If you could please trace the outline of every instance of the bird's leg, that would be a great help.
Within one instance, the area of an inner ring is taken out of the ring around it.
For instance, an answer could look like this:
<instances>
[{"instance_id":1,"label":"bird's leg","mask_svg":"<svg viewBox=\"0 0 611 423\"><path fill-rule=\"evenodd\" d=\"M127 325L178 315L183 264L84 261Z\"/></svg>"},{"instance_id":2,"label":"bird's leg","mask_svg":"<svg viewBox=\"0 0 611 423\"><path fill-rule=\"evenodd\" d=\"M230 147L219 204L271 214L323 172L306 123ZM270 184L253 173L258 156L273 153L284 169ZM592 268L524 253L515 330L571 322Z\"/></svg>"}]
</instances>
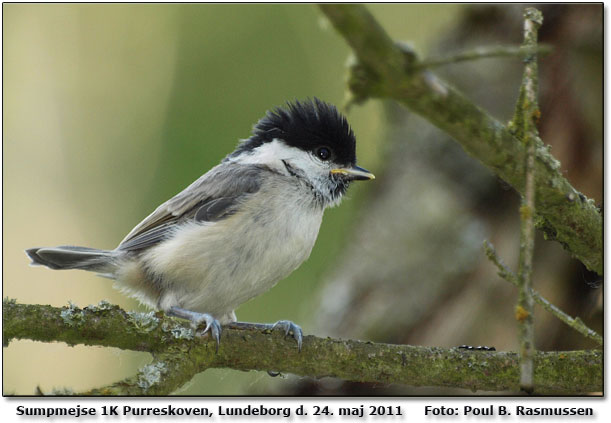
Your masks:
<instances>
[{"instance_id":1,"label":"bird's leg","mask_svg":"<svg viewBox=\"0 0 611 423\"><path fill-rule=\"evenodd\" d=\"M205 313L200 313L173 306L167 311L168 315L184 319L189 320L197 330L205 321L206 325L200 335L203 335L209 331L213 339L215 339L217 344L216 347L217 353L219 347L221 334L222 330L219 321L209 314Z\"/></svg>"},{"instance_id":2,"label":"bird's leg","mask_svg":"<svg viewBox=\"0 0 611 423\"><path fill-rule=\"evenodd\" d=\"M244 322L233 322L226 325L226 327L238 329L249 329L265 331L271 331L279 328L284 330L285 336L286 338L290 333L297 343L298 350L301 351L303 336L303 332L300 326L288 320L281 320L272 324L267 324Z\"/></svg>"}]
</instances>

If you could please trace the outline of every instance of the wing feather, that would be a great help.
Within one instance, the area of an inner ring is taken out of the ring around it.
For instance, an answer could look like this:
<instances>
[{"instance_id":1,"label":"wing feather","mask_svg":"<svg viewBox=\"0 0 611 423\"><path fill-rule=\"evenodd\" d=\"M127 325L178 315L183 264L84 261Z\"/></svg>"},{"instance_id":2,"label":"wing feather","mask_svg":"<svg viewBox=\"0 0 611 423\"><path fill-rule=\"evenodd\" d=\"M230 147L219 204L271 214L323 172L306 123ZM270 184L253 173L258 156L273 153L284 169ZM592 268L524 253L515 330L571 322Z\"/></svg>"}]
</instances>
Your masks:
<instances>
[{"instance_id":1,"label":"wing feather","mask_svg":"<svg viewBox=\"0 0 611 423\"><path fill-rule=\"evenodd\" d=\"M138 250L149 247L168 237L176 227L176 223L190 220L207 221L213 222L228 217L234 213L241 202L245 201L249 195L259 190L262 173L270 169L254 165L243 165L225 162L212 169L194 182L181 192L161 205L133 229L122 241L117 248L124 250Z\"/></svg>"}]
</instances>

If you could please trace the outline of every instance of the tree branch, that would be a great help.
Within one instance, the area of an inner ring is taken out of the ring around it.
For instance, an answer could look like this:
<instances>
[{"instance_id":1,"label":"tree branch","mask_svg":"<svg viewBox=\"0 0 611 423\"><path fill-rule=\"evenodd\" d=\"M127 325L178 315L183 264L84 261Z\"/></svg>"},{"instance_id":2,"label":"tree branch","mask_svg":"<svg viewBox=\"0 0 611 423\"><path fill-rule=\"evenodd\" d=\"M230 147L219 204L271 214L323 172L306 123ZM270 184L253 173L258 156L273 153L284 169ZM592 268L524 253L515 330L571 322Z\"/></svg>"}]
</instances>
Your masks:
<instances>
[{"instance_id":1,"label":"tree branch","mask_svg":"<svg viewBox=\"0 0 611 423\"><path fill-rule=\"evenodd\" d=\"M519 326L521 366L521 387L524 391L532 393L534 389L533 380L533 357L535 349L534 340L534 318L533 313L534 305L532 295L532 268L535 238L535 231L533 218L535 211L535 145L538 138L538 131L536 125L540 113L538 107L537 95L538 85L538 71L536 50L538 30L543 20L543 16L537 9L527 8L524 14L524 40L523 47L531 49L535 51L525 59L525 68L519 96L514 117L514 125L519 133L518 138L522 140L525 146L526 154L524 167L525 175L525 184L520 211L520 246L518 280L518 288L519 292L515 315Z\"/></svg>"},{"instance_id":2,"label":"tree branch","mask_svg":"<svg viewBox=\"0 0 611 423\"><path fill-rule=\"evenodd\" d=\"M533 289L531 289L531 295L536 302L560 320L584 336L595 341L601 346L603 345L603 337L595 331L588 327L579 317L573 318L568 315L546 299ZM505 265L498 255L493 245L485 240L484 245L485 252L489 260L497 267L499 276L517 287L519 285L518 276Z\"/></svg>"},{"instance_id":3,"label":"tree branch","mask_svg":"<svg viewBox=\"0 0 611 423\"><path fill-rule=\"evenodd\" d=\"M207 367L203 366L199 366L193 360L187 348L183 351L173 351L155 354L152 363L146 365L139 369L136 375L127 378L119 382L103 387L75 394L79 396L115 396L124 395L141 396L150 395L161 396L171 394L192 379L196 374L204 371Z\"/></svg>"},{"instance_id":4,"label":"tree branch","mask_svg":"<svg viewBox=\"0 0 611 423\"><path fill-rule=\"evenodd\" d=\"M428 58L418 62L414 67L420 69L438 67L461 62L491 58L516 57L524 57L536 53L542 55L549 54L552 50L551 46L541 44L534 49L517 46L503 46L479 47L475 49L456 53L450 56L437 58Z\"/></svg>"},{"instance_id":5,"label":"tree branch","mask_svg":"<svg viewBox=\"0 0 611 423\"><path fill-rule=\"evenodd\" d=\"M357 4L321 4L320 8L351 47L356 55L357 63L351 67L348 84L355 101L360 102L368 98L392 98L407 107L450 135L470 154L515 188L518 192L523 193L525 184L524 160L526 153L525 146L514 135L515 128L505 126L475 105L460 93L430 72L418 70L414 52L402 50L399 45L395 44L364 6ZM536 146L536 223L549 239L557 240L575 257L582 261L588 268L601 274L603 266L602 249L602 217L592 199L588 199L576 190L562 175L559 162L549 153L549 148L538 142Z\"/></svg>"},{"instance_id":6,"label":"tree branch","mask_svg":"<svg viewBox=\"0 0 611 423\"><path fill-rule=\"evenodd\" d=\"M302 352L298 352L293 339L285 339L279 331L270 334L257 329L224 329L220 348L217 354L215 342L205 337L194 337L192 329L182 325L178 320L159 313L126 313L118 307L105 303L80 309L74 306L59 308L49 306L17 304L13 301L3 301L3 342L6 347L12 339L28 339L48 342L56 340L71 344L100 345L153 353L154 361L140 370L137 375L107 387L89 391L83 394L96 395L160 395L172 393L196 374L209 368L230 368L240 370L270 370L317 378L330 376L352 381L463 388L496 391L519 391L519 356L514 352L470 351L453 348L449 349L385 344L304 336ZM581 393L602 391L602 351L572 351L568 352L536 352L535 382L540 393Z\"/></svg>"}]
</instances>

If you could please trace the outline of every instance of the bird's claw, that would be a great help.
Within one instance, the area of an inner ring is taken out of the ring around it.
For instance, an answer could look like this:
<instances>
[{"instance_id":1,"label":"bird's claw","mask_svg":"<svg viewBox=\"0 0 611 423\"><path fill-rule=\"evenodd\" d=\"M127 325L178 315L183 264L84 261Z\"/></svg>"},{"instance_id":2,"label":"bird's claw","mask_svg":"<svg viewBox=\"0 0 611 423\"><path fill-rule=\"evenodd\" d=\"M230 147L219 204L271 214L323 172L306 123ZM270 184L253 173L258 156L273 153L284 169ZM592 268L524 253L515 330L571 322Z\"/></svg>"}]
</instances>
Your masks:
<instances>
[{"instance_id":1,"label":"bird's claw","mask_svg":"<svg viewBox=\"0 0 611 423\"><path fill-rule=\"evenodd\" d=\"M276 328L280 328L284 329L285 333L285 337L288 336L292 331L292 337L296 340L298 347L298 351L301 351L302 346L303 334L301 327L294 323L290 321L286 320L280 320L271 326L270 330L275 330Z\"/></svg>"},{"instance_id":2,"label":"bird's claw","mask_svg":"<svg viewBox=\"0 0 611 423\"><path fill-rule=\"evenodd\" d=\"M221 326L218 320L212 316L205 313L201 313L197 320L193 321L196 331L196 335L202 336L209 332L211 337L216 341L216 351L218 352L222 330ZM203 331L198 332L197 329L201 327L204 321L206 325Z\"/></svg>"},{"instance_id":3,"label":"bird's claw","mask_svg":"<svg viewBox=\"0 0 611 423\"><path fill-rule=\"evenodd\" d=\"M196 335L202 336L209 332L211 336L216 342L216 352L218 352L222 330L219 321L209 314L196 312L178 307L171 307L168 311L169 315L189 320L195 330ZM203 331L197 332L204 322L206 325Z\"/></svg>"}]
</instances>

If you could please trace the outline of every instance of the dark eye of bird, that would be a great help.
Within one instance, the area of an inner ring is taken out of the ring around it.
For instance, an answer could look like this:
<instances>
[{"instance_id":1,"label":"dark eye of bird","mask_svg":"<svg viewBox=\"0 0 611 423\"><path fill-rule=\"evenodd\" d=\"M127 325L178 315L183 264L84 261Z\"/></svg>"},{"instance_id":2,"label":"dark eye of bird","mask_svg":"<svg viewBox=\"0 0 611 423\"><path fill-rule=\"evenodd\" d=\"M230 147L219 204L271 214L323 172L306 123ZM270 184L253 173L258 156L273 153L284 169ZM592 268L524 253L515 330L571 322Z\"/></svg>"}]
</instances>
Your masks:
<instances>
[{"instance_id":1,"label":"dark eye of bird","mask_svg":"<svg viewBox=\"0 0 611 423\"><path fill-rule=\"evenodd\" d=\"M329 159L331 155L331 151L326 147L319 147L315 152L315 153L317 156L319 158L324 161L328 160Z\"/></svg>"}]
</instances>

